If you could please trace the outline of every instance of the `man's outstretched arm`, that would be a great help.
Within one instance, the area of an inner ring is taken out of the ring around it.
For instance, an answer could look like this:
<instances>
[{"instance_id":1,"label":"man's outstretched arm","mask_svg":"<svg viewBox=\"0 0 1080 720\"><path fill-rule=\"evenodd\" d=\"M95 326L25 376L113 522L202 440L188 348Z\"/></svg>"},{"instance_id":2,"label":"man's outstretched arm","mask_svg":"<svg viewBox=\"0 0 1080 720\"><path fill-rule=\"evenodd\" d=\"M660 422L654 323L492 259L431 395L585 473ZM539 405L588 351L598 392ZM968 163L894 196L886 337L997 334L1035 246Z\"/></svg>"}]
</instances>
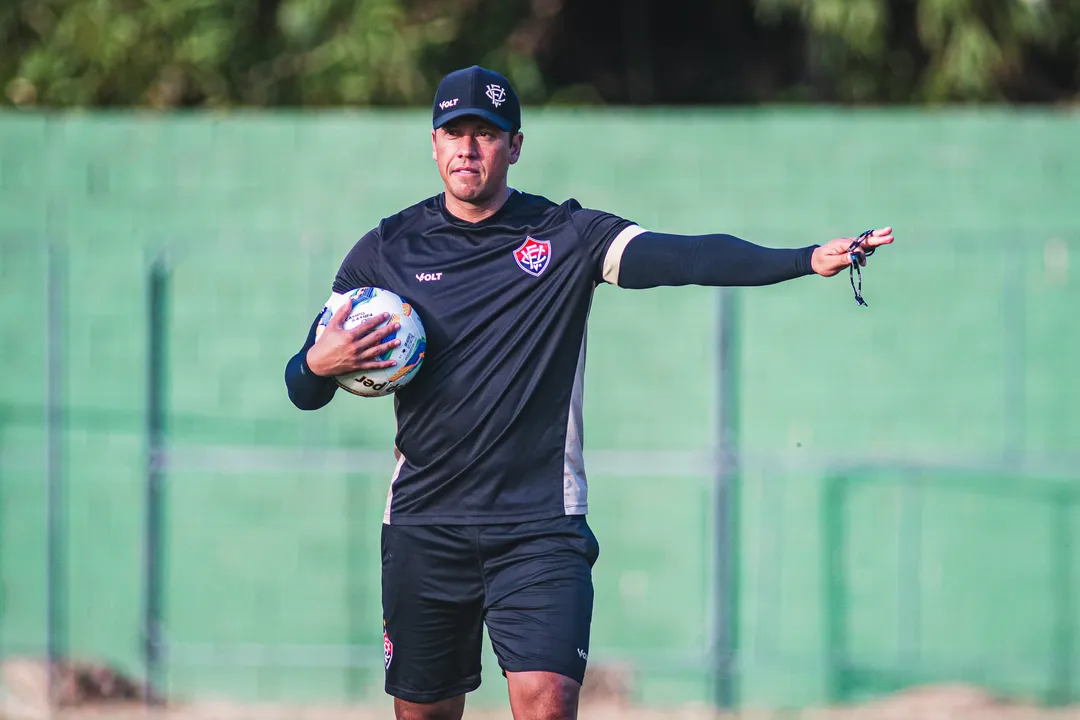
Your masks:
<instances>
[{"instance_id":1,"label":"man's outstretched arm","mask_svg":"<svg viewBox=\"0 0 1080 720\"><path fill-rule=\"evenodd\" d=\"M632 225L614 239L603 262L604 281L626 288L639 289L663 286L701 285L706 286L759 286L773 284L812 274L833 276L852 262L849 250L852 239L838 239L825 244L792 249L769 248L754 244L731 235L721 234L689 236L650 232ZM865 265L865 252L893 241L891 228L884 228L871 234L855 253L859 263Z\"/></svg>"}]
</instances>

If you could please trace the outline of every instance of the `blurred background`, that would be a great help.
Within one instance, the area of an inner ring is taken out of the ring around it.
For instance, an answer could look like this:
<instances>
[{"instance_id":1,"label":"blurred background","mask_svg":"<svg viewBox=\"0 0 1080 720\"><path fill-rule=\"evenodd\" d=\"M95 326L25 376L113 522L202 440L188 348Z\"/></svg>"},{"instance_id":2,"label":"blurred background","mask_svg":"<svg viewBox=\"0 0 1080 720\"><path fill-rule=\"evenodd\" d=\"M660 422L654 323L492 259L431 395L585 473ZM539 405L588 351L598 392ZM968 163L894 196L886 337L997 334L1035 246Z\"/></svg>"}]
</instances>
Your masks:
<instances>
[{"instance_id":1,"label":"blurred background","mask_svg":"<svg viewBox=\"0 0 1080 720\"><path fill-rule=\"evenodd\" d=\"M281 377L352 243L382 218L442 190L429 147L431 97L442 74L477 62L507 74L524 100L524 158L510 173L513 186L560 201L570 197L665 232L729 232L766 246L797 247L891 224L898 239L865 268L861 309L845 275L745 290L598 288L590 324L585 433L593 525L601 544L584 717L808 716L823 707L855 717L960 717L960 708L995 718L1020 708L1080 707L1080 53L1080 1L1054 0L2 0L0 15L0 717L87 713L156 699L188 717L390 717L382 680L378 536L392 460L393 401L339 397L324 411L302 414L289 404ZM482 688L470 698L466 717L509 717L505 686L489 649Z\"/></svg>"}]
</instances>

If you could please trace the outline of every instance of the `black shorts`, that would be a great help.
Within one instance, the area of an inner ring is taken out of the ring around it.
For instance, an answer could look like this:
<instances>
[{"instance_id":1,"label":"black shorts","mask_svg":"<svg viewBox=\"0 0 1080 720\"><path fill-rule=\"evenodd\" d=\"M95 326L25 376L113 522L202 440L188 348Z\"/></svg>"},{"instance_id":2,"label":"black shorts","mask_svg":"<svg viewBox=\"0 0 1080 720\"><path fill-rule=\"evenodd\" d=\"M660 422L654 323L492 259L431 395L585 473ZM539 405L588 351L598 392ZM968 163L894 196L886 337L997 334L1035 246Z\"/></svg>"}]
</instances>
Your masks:
<instances>
[{"instance_id":1,"label":"black shorts","mask_svg":"<svg viewBox=\"0 0 1080 720\"><path fill-rule=\"evenodd\" d=\"M426 704L477 690L481 681L482 624L486 622L493 647L503 672L550 671L582 681L588 656L593 597L591 571L599 553L599 544L583 516L569 516L517 524L472 526L382 526L382 597L384 617L385 686L387 694L408 701Z\"/></svg>"}]
</instances>

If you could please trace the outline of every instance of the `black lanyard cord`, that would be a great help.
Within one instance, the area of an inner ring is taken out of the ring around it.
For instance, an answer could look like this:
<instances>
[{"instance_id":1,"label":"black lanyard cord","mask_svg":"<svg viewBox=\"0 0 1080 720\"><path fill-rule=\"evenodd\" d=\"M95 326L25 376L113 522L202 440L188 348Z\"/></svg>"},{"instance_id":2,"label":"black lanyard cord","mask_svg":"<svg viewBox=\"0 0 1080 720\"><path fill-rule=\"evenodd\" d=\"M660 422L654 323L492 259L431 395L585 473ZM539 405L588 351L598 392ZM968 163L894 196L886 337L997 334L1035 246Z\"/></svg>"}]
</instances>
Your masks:
<instances>
[{"instance_id":1,"label":"black lanyard cord","mask_svg":"<svg viewBox=\"0 0 1080 720\"><path fill-rule=\"evenodd\" d=\"M849 256L850 260L849 271L849 277L856 301L860 306L869 307L863 298L861 293L862 281L861 269L857 250L861 249L862 242L871 236L873 231L869 230L860 234L851 244L849 248ZM863 252L865 257L871 256L877 248L871 248ZM856 272L858 275L858 287L856 287L855 277Z\"/></svg>"}]
</instances>

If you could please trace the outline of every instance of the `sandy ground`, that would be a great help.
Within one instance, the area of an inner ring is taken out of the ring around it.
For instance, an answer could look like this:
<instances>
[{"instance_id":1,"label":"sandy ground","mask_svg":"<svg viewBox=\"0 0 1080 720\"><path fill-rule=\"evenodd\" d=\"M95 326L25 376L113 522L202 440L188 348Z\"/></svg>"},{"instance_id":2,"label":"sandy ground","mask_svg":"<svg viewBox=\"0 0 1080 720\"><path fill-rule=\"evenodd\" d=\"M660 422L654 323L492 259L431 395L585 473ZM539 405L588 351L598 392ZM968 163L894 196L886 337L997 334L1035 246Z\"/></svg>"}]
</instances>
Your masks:
<instances>
[{"instance_id":1,"label":"sandy ground","mask_svg":"<svg viewBox=\"0 0 1080 720\"><path fill-rule=\"evenodd\" d=\"M614 705L587 705L582 708L579 717L583 720L906 720L1080 720L1080 707L1054 710L1001 705L986 701L977 690L966 688L924 688L921 697L918 691L870 705L849 708L813 709L797 711L747 711L736 715L722 714L703 708L638 708ZM240 706L221 704L202 704L156 712L130 707L96 707L56 713L51 716L57 720L247 720L384 720L393 716L388 708L336 708L269 706ZM511 716L505 711L465 711L466 720L507 720ZM50 717L47 713L33 712L3 715L4 720L43 720Z\"/></svg>"},{"instance_id":2,"label":"sandy ground","mask_svg":"<svg viewBox=\"0 0 1080 720\"><path fill-rule=\"evenodd\" d=\"M141 690L124 679L107 673L72 674L67 702L76 702L79 707L50 711L46 700L44 667L35 661L9 661L0 666L0 720L385 720L394 716L386 701L375 707L333 707L273 705L241 705L226 703L196 703L158 709L145 708L139 700L103 701L102 696L135 698ZM586 702L578 715L583 720L1057 720L1080 720L1080 704L1067 708L1049 709L1004 702L977 687L965 685L937 685L915 688L862 706L795 710L749 710L731 714L700 707L642 708L615 701ZM507 710L467 710L466 720L509 720L511 716Z\"/></svg>"},{"instance_id":3,"label":"sandy ground","mask_svg":"<svg viewBox=\"0 0 1080 720\"><path fill-rule=\"evenodd\" d=\"M723 716L704 709L676 708L583 707L579 716L582 720L740 720L919 720L1051 720L1080 719L1080 709L1052 711L1027 708L982 707L976 708L909 706L894 705L890 707L835 709L816 709L797 711L761 711ZM52 715L57 720L100 720L105 718L121 720L385 720L394 716L386 709L355 709L263 707L232 707L221 705L205 705L150 715L142 711L104 708ZM468 720L506 720L511 717L507 711L467 711L464 716ZM7 715L4 720L38 720L48 715Z\"/></svg>"}]
</instances>

